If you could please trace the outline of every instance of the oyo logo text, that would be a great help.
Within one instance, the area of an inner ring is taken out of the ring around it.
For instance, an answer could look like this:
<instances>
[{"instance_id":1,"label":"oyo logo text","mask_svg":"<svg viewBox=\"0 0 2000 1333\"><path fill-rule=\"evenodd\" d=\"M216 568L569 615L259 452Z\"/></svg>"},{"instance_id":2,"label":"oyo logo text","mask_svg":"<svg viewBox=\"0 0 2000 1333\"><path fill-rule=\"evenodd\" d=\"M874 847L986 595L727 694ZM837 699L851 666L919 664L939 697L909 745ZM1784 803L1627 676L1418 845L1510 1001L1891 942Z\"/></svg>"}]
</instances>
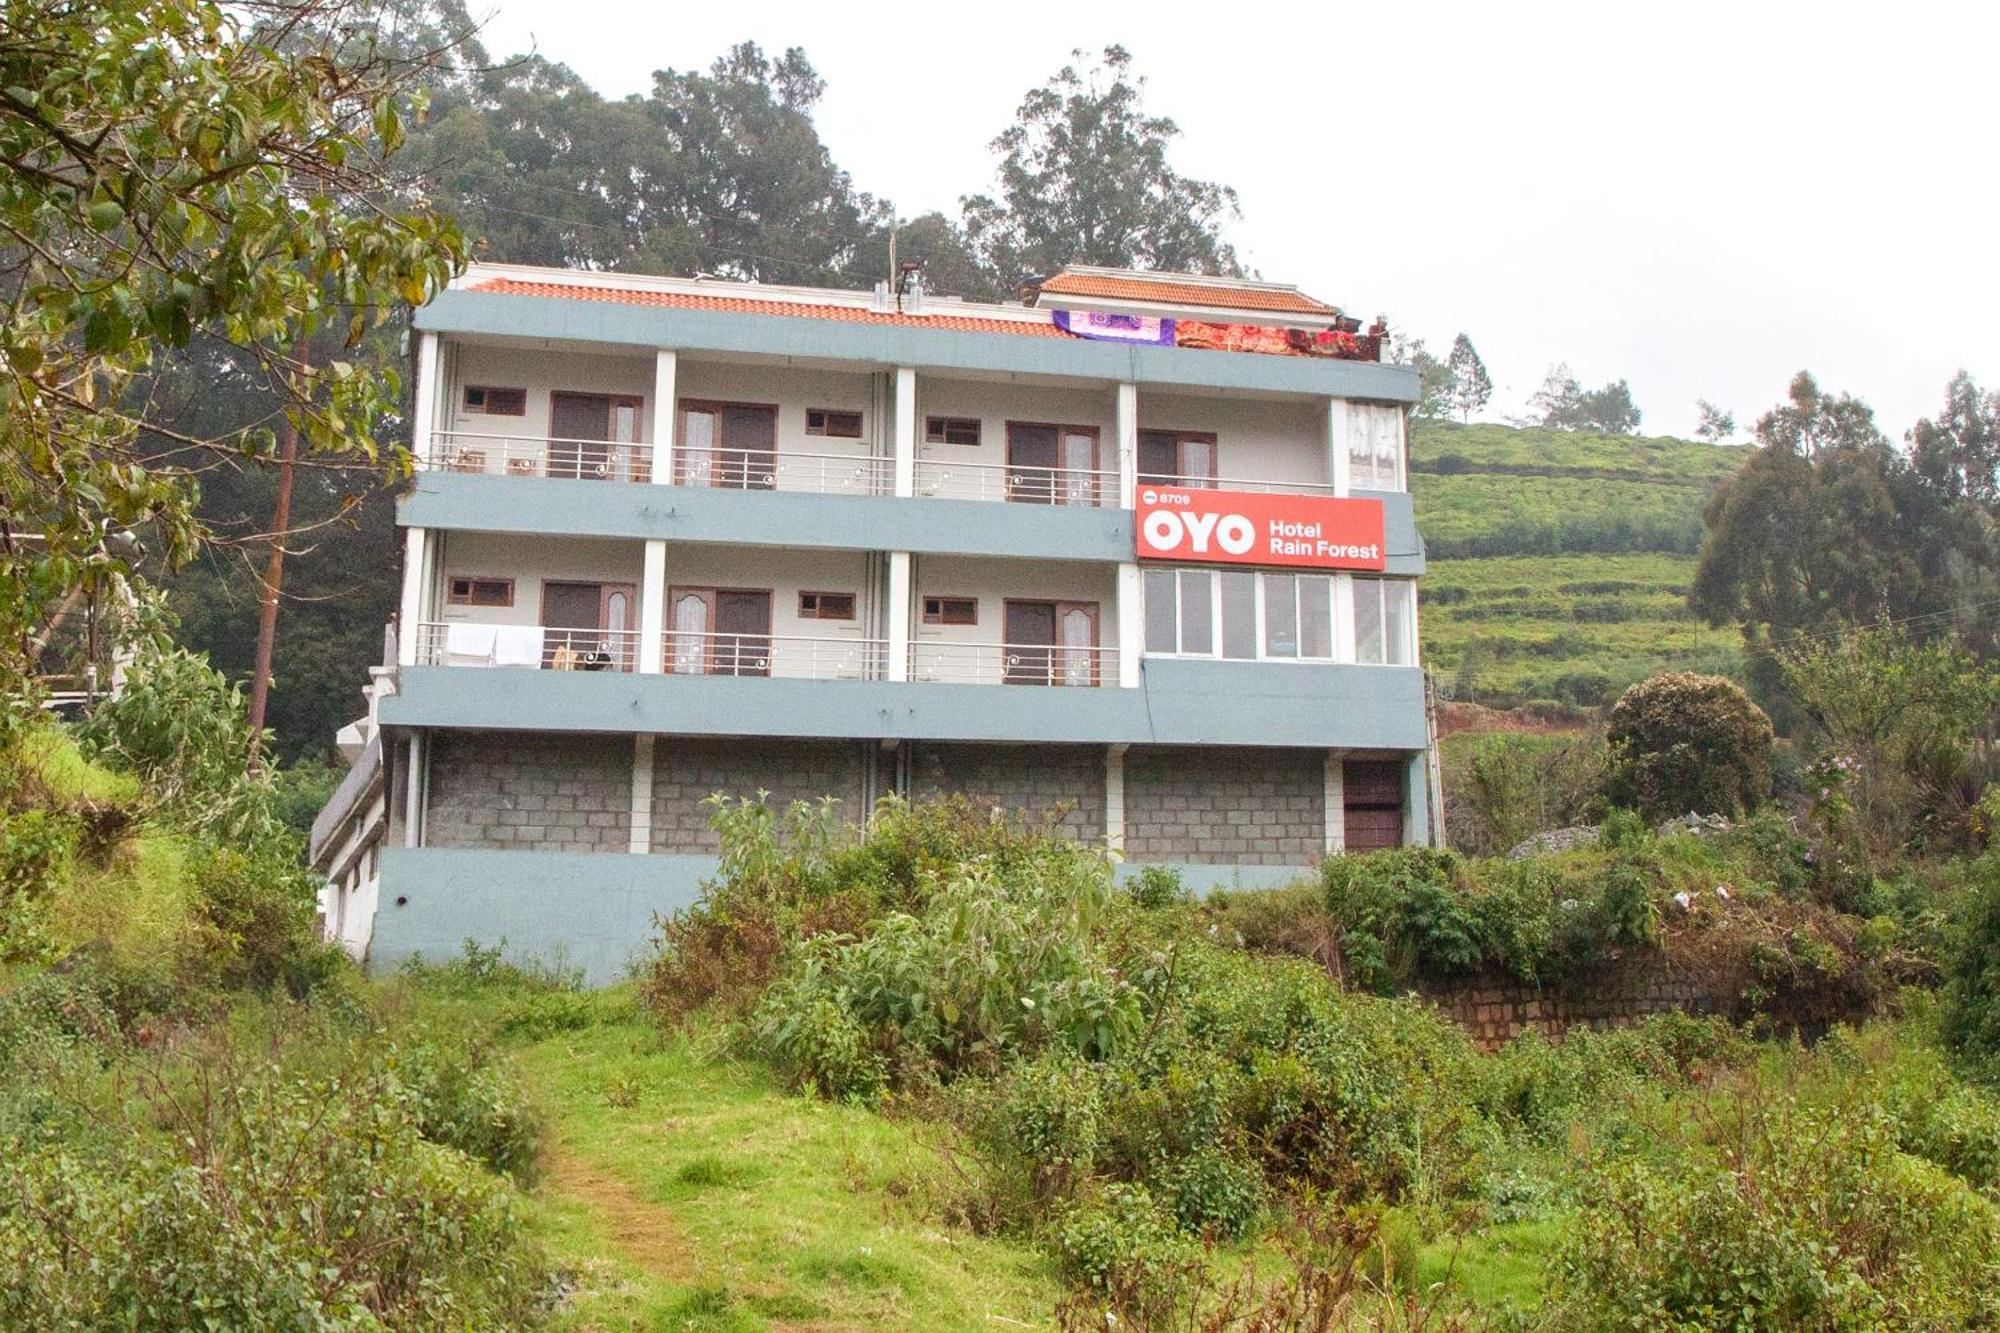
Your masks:
<instances>
[{"instance_id":1,"label":"oyo logo text","mask_svg":"<svg viewBox=\"0 0 2000 1333\"><path fill-rule=\"evenodd\" d=\"M1184 513L1169 509L1156 509L1146 515L1141 526L1142 538L1155 551L1166 554L1204 555L1216 550L1238 556L1248 553L1256 543L1256 527L1247 516L1236 513Z\"/></svg>"}]
</instances>

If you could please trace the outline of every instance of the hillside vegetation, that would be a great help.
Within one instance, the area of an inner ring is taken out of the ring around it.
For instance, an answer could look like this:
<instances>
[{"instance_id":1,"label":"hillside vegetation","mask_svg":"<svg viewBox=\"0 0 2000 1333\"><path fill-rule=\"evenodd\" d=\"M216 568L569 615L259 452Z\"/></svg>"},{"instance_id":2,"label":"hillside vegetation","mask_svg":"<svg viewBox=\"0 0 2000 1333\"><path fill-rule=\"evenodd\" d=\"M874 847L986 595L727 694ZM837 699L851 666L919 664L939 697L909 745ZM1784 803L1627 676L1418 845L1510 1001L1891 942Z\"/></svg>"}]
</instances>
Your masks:
<instances>
[{"instance_id":1,"label":"hillside vegetation","mask_svg":"<svg viewBox=\"0 0 2000 1333\"><path fill-rule=\"evenodd\" d=\"M1664 668L1733 672L1741 663L1735 634L1702 628L1687 609L1686 596L1703 533L1702 510L1708 497L1743 461L1740 450L1664 437L1628 437L1445 422L1417 422L1412 433L1412 491L1430 558L1421 619L1425 658L1453 698L1502 706L1545 700L1584 707L1608 702L1628 684Z\"/></svg>"}]
</instances>

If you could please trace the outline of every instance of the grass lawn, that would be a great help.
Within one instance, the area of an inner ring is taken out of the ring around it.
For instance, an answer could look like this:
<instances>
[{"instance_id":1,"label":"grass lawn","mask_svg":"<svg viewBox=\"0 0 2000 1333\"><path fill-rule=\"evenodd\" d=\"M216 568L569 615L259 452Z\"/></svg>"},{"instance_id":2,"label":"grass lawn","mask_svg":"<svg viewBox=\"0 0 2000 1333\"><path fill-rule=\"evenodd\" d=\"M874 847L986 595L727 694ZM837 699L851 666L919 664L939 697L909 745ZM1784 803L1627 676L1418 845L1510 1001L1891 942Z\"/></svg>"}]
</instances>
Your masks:
<instances>
[{"instance_id":1,"label":"grass lawn","mask_svg":"<svg viewBox=\"0 0 2000 1333\"><path fill-rule=\"evenodd\" d=\"M537 1222L553 1255L575 1270L578 1289L564 1327L579 1330L676 1329L711 1330L985 1330L1048 1327L1059 1289L1046 1260L1024 1246L978 1236L938 1220L935 1207L949 1192L950 1167L916 1124L789 1094L756 1067L699 1048L634 1015L519 1046L515 1055L556 1126L548 1168L534 1193Z\"/></svg>"}]
</instances>

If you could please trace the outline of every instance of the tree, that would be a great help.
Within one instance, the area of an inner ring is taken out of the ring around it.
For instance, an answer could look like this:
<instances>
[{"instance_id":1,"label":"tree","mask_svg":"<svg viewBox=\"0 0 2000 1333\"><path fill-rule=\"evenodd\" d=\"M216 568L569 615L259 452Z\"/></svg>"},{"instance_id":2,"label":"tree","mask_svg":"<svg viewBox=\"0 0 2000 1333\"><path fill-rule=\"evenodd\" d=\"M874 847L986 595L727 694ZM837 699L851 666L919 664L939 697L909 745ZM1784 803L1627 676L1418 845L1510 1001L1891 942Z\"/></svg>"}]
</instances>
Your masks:
<instances>
[{"instance_id":1,"label":"tree","mask_svg":"<svg viewBox=\"0 0 2000 1333\"><path fill-rule=\"evenodd\" d=\"M1385 359L1394 364L1407 364L1418 372L1418 400L1412 405L1411 416L1417 420L1436 420L1444 418L1450 409L1449 398L1451 375L1447 365L1431 354L1423 340L1408 337L1398 330L1391 335Z\"/></svg>"},{"instance_id":2,"label":"tree","mask_svg":"<svg viewBox=\"0 0 2000 1333\"><path fill-rule=\"evenodd\" d=\"M1735 422L1732 414L1706 399L1699 399L1697 403L1698 411L1698 421L1695 433L1697 438L1712 443L1721 443L1735 432Z\"/></svg>"},{"instance_id":3,"label":"tree","mask_svg":"<svg viewBox=\"0 0 2000 1333\"><path fill-rule=\"evenodd\" d=\"M1235 190L1181 175L1167 163L1167 147L1180 131L1171 119L1147 115L1143 106L1144 80L1130 77L1130 53L1116 45L1105 48L1098 66L1081 71L1072 63L1022 100L1015 123L992 142L1001 157L997 194L963 198L966 230L976 250L1008 289L1071 263L1233 275L1242 271L1234 250L1219 236L1222 223L1240 216Z\"/></svg>"},{"instance_id":4,"label":"tree","mask_svg":"<svg viewBox=\"0 0 2000 1333\"><path fill-rule=\"evenodd\" d=\"M1468 336L1462 332L1457 335L1449 356L1448 365L1451 378L1450 400L1453 410L1457 411L1462 421L1469 421L1470 416L1485 406L1491 395L1492 385L1488 373Z\"/></svg>"},{"instance_id":5,"label":"tree","mask_svg":"<svg viewBox=\"0 0 2000 1333\"><path fill-rule=\"evenodd\" d=\"M1908 435L1915 470L1929 483L1951 498L1966 498L2000 516L2000 392L1983 393L1963 369L1947 385L1945 409L1936 417L1921 419Z\"/></svg>"},{"instance_id":6,"label":"tree","mask_svg":"<svg viewBox=\"0 0 2000 1333\"><path fill-rule=\"evenodd\" d=\"M1626 381L1622 379L1608 383L1599 389L1585 391L1566 363L1560 363L1549 371L1540 389L1528 401L1536 416L1536 423L1544 428L1568 431L1593 431L1606 434L1631 434L1637 431L1642 415L1632 400Z\"/></svg>"},{"instance_id":7,"label":"tree","mask_svg":"<svg viewBox=\"0 0 2000 1333\"><path fill-rule=\"evenodd\" d=\"M1755 808L1770 795L1770 756L1775 736L1769 719L1737 684L1723 677L1670 671L1633 685L1613 706L1606 735L1611 750L1606 792L1615 804L1637 810L1650 821L1691 813L1738 814Z\"/></svg>"},{"instance_id":8,"label":"tree","mask_svg":"<svg viewBox=\"0 0 2000 1333\"><path fill-rule=\"evenodd\" d=\"M421 303L445 283L464 256L457 228L419 202L394 192L384 166L414 108L415 61L355 52L334 5L277 7L256 31L207 0L111 0L83 7L57 0L25 0L9 7L9 40L0 47L0 228L10 237L0 268L0 670L17 677L33 671L32 629L52 600L80 586L133 573L123 532L142 528L156 556L181 565L212 537L194 512L200 471L269 458L281 423L296 431L308 458L366 462L400 475L407 456L378 446L375 427L401 396L396 374L339 356L308 362L292 352L324 329L352 349L403 303ZM172 430L142 389L164 352L192 348L226 351L273 396L274 412L217 436Z\"/></svg>"}]
</instances>

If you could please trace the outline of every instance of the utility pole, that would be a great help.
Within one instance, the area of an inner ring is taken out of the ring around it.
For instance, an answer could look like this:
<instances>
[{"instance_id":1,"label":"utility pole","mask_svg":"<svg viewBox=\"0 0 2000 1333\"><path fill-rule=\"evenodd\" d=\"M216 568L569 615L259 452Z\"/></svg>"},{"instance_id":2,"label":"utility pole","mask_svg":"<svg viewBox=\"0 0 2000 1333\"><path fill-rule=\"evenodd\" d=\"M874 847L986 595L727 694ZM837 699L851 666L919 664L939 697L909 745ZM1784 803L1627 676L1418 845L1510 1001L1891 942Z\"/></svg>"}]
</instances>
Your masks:
<instances>
[{"instance_id":1,"label":"utility pole","mask_svg":"<svg viewBox=\"0 0 2000 1333\"><path fill-rule=\"evenodd\" d=\"M279 598L283 581L284 543L290 526L289 515L299 438L296 419L288 413L281 434L276 496L270 530L270 548L260 594L259 621L247 718L251 734L250 769L253 774L262 768L261 741L267 710ZM294 360L302 369L311 351L303 338L294 350Z\"/></svg>"}]
</instances>

